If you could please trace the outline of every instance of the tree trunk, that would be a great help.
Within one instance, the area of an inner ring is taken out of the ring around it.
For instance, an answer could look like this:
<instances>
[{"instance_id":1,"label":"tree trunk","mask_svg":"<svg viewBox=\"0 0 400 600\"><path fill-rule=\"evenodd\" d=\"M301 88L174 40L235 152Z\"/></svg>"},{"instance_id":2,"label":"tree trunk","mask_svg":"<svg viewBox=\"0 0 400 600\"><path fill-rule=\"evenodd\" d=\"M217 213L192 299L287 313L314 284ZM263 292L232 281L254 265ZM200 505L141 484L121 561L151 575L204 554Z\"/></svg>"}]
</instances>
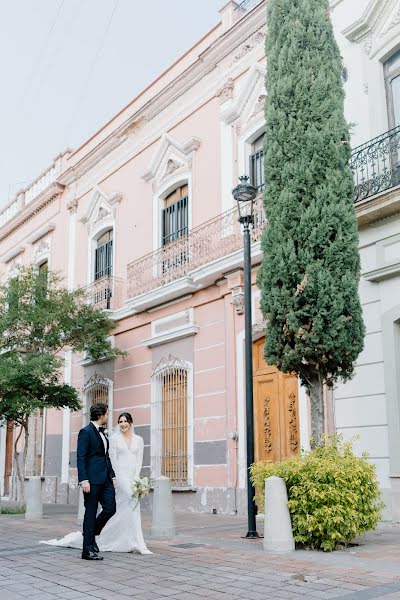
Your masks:
<instances>
[{"instance_id":1,"label":"tree trunk","mask_svg":"<svg viewBox=\"0 0 400 600\"><path fill-rule=\"evenodd\" d=\"M14 446L14 452L17 475L20 484L21 496L21 502L24 506L25 502L25 470L29 439L29 433L28 422L27 424L21 425L20 431L15 441ZM21 465L18 454L17 449L18 443L21 438L23 431L25 435L24 446L22 456L22 465Z\"/></svg>"},{"instance_id":2,"label":"tree trunk","mask_svg":"<svg viewBox=\"0 0 400 600\"><path fill-rule=\"evenodd\" d=\"M325 418L323 390L323 381L321 376L318 373L316 376L310 379L309 387L309 391L311 410L311 432L312 438L311 443L312 447L322 446L323 442Z\"/></svg>"}]
</instances>

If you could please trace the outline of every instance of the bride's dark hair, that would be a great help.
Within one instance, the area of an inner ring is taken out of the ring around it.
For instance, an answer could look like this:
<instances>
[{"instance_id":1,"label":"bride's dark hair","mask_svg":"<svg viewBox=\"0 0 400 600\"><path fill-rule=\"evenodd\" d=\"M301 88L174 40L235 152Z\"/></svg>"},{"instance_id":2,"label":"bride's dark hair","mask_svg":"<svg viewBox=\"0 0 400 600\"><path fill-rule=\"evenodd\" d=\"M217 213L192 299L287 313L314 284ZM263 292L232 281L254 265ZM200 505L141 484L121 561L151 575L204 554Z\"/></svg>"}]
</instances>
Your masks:
<instances>
[{"instance_id":1,"label":"bride's dark hair","mask_svg":"<svg viewBox=\"0 0 400 600\"><path fill-rule=\"evenodd\" d=\"M127 412L123 412L125 413L121 413L118 418L118 423L119 423L121 418L124 417L125 417L128 423L132 425L133 423L133 419L131 414Z\"/></svg>"}]
</instances>

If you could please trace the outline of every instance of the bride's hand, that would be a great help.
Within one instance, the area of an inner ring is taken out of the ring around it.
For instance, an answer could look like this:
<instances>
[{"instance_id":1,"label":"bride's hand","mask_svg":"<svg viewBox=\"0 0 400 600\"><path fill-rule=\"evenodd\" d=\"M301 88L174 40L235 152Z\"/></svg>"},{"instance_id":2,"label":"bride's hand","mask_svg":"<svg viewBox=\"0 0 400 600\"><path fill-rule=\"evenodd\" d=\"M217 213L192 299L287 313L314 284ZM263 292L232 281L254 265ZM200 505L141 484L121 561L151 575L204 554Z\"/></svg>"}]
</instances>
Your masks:
<instances>
[{"instance_id":1,"label":"bride's hand","mask_svg":"<svg viewBox=\"0 0 400 600\"><path fill-rule=\"evenodd\" d=\"M117 486L117 482L116 478L113 478L112 482L113 481L114 488L118 487Z\"/></svg>"}]
</instances>

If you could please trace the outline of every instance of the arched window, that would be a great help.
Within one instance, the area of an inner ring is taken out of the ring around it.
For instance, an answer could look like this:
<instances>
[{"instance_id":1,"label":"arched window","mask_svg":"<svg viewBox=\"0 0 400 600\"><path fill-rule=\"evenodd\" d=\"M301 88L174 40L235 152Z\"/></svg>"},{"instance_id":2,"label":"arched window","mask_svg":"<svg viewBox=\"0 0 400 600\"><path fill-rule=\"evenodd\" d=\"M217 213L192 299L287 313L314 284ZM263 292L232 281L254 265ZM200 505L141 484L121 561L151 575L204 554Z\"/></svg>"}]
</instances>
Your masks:
<instances>
[{"instance_id":1,"label":"arched window","mask_svg":"<svg viewBox=\"0 0 400 600\"><path fill-rule=\"evenodd\" d=\"M167 195L164 200L164 205L162 209L162 217L161 221L162 225L162 231L161 236L162 246L164 246L171 242L188 233L189 224L188 213L188 185L185 184L178 187L172 192Z\"/></svg>"},{"instance_id":2,"label":"arched window","mask_svg":"<svg viewBox=\"0 0 400 600\"><path fill-rule=\"evenodd\" d=\"M94 280L97 280L106 277L112 276L113 266L112 261L113 229L109 229L98 238L95 250L94 271Z\"/></svg>"},{"instance_id":3,"label":"arched window","mask_svg":"<svg viewBox=\"0 0 400 600\"><path fill-rule=\"evenodd\" d=\"M192 457L191 444L191 396L190 369L186 362L171 357L168 359L164 359L154 371L152 376L155 393L153 397L152 412L152 440L151 444L152 458L152 472L154 477L162 475L170 478L173 487L183 487L190 484L190 476Z\"/></svg>"},{"instance_id":4,"label":"arched window","mask_svg":"<svg viewBox=\"0 0 400 600\"><path fill-rule=\"evenodd\" d=\"M249 160L250 183L255 187L260 190L264 190L264 167L263 152L264 140L265 134L263 134L253 141L251 148L252 155L251 153Z\"/></svg>"},{"instance_id":5,"label":"arched window","mask_svg":"<svg viewBox=\"0 0 400 600\"><path fill-rule=\"evenodd\" d=\"M112 278L113 272L113 229L108 229L97 238L94 253L94 282L96 282L92 288L93 298L93 302L96 307L107 310L111 308L111 301L113 294L113 282Z\"/></svg>"},{"instance_id":6,"label":"arched window","mask_svg":"<svg viewBox=\"0 0 400 600\"><path fill-rule=\"evenodd\" d=\"M89 424L90 416L90 409L94 404L101 403L107 404L109 407L110 393L110 383L108 379L102 377L95 373L86 383L83 389L84 397L84 422Z\"/></svg>"}]
</instances>

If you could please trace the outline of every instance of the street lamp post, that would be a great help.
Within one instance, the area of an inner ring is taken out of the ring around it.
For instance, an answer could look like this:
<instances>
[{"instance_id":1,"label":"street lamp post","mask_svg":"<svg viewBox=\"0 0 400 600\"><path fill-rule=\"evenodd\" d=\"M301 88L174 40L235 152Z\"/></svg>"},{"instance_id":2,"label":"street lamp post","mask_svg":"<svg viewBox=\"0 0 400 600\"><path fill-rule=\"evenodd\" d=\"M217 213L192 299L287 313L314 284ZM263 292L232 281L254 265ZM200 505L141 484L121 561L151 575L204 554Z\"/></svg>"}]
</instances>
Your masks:
<instances>
[{"instance_id":1,"label":"street lamp post","mask_svg":"<svg viewBox=\"0 0 400 600\"><path fill-rule=\"evenodd\" d=\"M239 177L240 182L231 193L237 202L239 215L239 222L243 225L244 241L244 286L245 330L245 378L246 400L246 439L247 497L248 529L245 538L259 538L256 527L256 508L254 498L254 491L250 475L250 468L254 461L254 420L253 397L253 368L252 345L252 319L251 296L251 248L250 229L254 224L253 210L257 189L248 183L248 176Z\"/></svg>"}]
</instances>

